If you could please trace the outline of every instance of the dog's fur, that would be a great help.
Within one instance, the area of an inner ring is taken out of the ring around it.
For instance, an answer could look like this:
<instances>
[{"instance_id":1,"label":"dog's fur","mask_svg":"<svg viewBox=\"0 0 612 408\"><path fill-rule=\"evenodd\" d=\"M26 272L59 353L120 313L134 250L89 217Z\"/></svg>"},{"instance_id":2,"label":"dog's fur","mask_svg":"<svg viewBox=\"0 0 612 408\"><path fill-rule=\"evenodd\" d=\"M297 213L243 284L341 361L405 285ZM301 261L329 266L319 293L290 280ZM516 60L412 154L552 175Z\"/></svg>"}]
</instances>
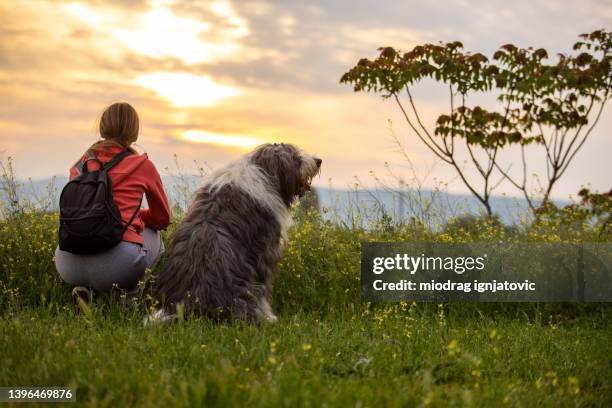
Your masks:
<instances>
[{"instance_id":1,"label":"dog's fur","mask_svg":"<svg viewBox=\"0 0 612 408\"><path fill-rule=\"evenodd\" d=\"M216 319L241 319L256 322L277 320L270 306L273 275L281 253L291 221L290 205L310 188L311 179L319 172L321 160L305 154L291 144L265 144L240 160L213 173L195 194L191 205L184 219L178 227L170 247L167 259L154 281L154 293L164 306L152 319L164 320L179 307L187 314L200 314Z\"/></svg>"}]
</instances>

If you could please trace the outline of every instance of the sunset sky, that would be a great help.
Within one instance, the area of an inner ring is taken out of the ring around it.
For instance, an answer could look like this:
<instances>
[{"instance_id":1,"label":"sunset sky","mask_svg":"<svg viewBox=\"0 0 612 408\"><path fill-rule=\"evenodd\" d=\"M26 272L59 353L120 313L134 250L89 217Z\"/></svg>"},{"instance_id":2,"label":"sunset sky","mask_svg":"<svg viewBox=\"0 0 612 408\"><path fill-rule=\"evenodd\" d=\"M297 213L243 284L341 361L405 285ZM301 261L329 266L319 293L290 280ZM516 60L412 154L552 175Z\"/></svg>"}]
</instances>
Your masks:
<instances>
[{"instance_id":1,"label":"sunset sky","mask_svg":"<svg viewBox=\"0 0 612 408\"><path fill-rule=\"evenodd\" d=\"M371 1L237 2L173 1L80 1L26 0L0 2L0 159L14 157L19 177L38 179L66 173L69 166L96 138L96 122L104 107L115 101L129 101L141 114L142 132L137 146L148 153L162 174L172 169L175 153L187 174L195 169L194 160L214 168L233 160L263 142L292 142L324 159L323 172L315 184L342 188L352 185L355 175L367 185L373 185L370 170L387 179L384 162L389 162L397 174L408 173L393 141L388 122L389 118L420 175L431 174L424 184L431 187L437 179L450 182L449 191L467 192L448 167L436 160L410 133L396 106L374 94L353 93L351 87L338 82L341 75L363 57L375 57L377 47L389 45L406 50L420 43L461 40L467 50L492 54L501 44L546 47L550 55L570 51L579 33L612 27L612 1L453 1L427 2L383 0ZM595 189L609 190L612 171L612 107L606 107L601 122L554 193L564 199L589 181ZM427 83L415 90L420 109L430 129L437 115L448 109L446 88ZM497 192L515 194L511 187L504 183ZM507 164L518 158L509 153L504 159Z\"/></svg>"}]
</instances>

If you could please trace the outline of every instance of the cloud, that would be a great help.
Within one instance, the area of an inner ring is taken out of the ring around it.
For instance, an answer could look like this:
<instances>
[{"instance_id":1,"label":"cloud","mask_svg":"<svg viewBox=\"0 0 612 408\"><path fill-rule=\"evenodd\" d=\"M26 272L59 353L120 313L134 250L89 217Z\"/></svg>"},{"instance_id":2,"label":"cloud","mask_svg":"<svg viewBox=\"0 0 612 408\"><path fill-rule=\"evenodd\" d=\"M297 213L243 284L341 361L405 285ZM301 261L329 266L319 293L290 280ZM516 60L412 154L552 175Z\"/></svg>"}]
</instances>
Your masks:
<instances>
[{"instance_id":1,"label":"cloud","mask_svg":"<svg viewBox=\"0 0 612 408\"><path fill-rule=\"evenodd\" d=\"M191 142L212 144L222 146L228 146L248 149L249 148L253 148L262 143L262 142L249 136L232 134L216 134L211 132L198 130L188 130L184 132L182 139Z\"/></svg>"},{"instance_id":2,"label":"cloud","mask_svg":"<svg viewBox=\"0 0 612 408\"><path fill-rule=\"evenodd\" d=\"M239 40L249 33L244 21L238 17L230 4L225 2L216 2L206 5L206 19L199 19L176 13L172 6L175 2L151 2L150 8L135 14L115 7L110 8L96 8L80 3L69 3L62 6L71 16L97 31L101 35L110 37L133 53L159 59L168 58L176 58L187 64L192 64L230 59L242 51Z\"/></svg>"}]
</instances>

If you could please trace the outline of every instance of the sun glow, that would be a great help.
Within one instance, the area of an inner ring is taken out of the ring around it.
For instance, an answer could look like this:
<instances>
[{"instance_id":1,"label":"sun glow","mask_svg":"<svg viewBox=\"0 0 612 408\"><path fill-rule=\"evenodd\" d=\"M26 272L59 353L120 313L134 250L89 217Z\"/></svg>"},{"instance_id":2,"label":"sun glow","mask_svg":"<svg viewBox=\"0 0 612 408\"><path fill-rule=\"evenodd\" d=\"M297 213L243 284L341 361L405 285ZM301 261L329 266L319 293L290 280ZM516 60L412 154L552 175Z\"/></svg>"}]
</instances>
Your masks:
<instances>
[{"instance_id":1,"label":"sun glow","mask_svg":"<svg viewBox=\"0 0 612 408\"><path fill-rule=\"evenodd\" d=\"M201 76L185 73L161 72L152 73L142 74L136 79L135 84L153 91L160 96L168 100L176 107L206 107L211 106L229 97L239 95L244 91L234 87L223 85L217 83L207 76Z\"/></svg>"},{"instance_id":2,"label":"sun glow","mask_svg":"<svg viewBox=\"0 0 612 408\"><path fill-rule=\"evenodd\" d=\"M228 134L221 134L198 130L189 130L184 132L183 137L184 140L192 142L203 143L224 146L238 147L246 149L255 147L263 142L253 137L244 135Z\"/></svg>"},{"instance_id":3,"label":"sun glow","mask_svg":"<svg viewBox=\"0 0 612 408\"><path fill-rule=\"evenodd\" d=\"M176 17L168 8L155 8L139 16L136 28L113 28L110 33L134 52L140 53L154 58L175 57L189 64L201 62L210 59L214 51L212 45L201 41L199 35L210 30L210 24L192 19Z\"/></svg>"},{"instance_id":4,"label":"sun glow","mask_svg":"<svg viewBox=\"0 0 612 408\"><path fill-rule=\"evenodd\" d=\"M132 16L127 16L112 8L93 7L79 3L64 4L63 8L73 17L83 22L91 28L95 28L106 33L133 52L142 55L155 58L176 58L187 64L216 61L239 55L243 48L239 41L249 33L245 21L237 15L231 4L224 2L213 3L208 5L207 21L176 13L172 7L172 2L149 1L149 9Z\"/></svg>"},{"instance_id":5,"label":"sun glow","mask_svg":"<svg viewBox=\"0 0 612 408\"><path fill-rule=\"evenodd\" d=\"M169 59L181 61L183 66L242 58L247 54L241 41L249 32L246 22L236 12L232 4L224 1L200 4L189 11L179 8L174 0L149 0L143 8L131 13L114 6L92 6L78 2L64 4L61 9L74 20L87 27L88 31L99 32L101 38L107 38L105 46L119 56L123 54L136 54L153 58L160 61ZM175 108L210 107L229 97L243 94L243 90L227 84L222 84L208 75L192 73L187 67L174 72L169 67L177 66L175 61L163 68L153 68L148 72L143 72L149 65L143 65L140 72L134 73L135 78L127 83L145 88L168 100ZM161 66L153 61L150 67ZM76 72L72 77L84 75Z\"/></svg>"}]
</instances>

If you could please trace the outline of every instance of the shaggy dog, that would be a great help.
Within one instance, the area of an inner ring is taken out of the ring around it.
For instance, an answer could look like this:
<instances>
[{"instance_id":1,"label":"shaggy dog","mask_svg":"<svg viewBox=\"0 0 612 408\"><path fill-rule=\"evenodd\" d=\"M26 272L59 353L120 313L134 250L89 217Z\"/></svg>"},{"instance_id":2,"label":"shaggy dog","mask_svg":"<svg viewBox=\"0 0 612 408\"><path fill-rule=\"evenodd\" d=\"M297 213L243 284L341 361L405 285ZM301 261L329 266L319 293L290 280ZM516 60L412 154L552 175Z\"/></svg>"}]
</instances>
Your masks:
<instances>
[{"instance_id":1,"label":"shaggy dog","mask_svg":"<svg viewBox=\"0 0 612 408\"><path fill-rule=\"evenodd\" d=\"M219 320L241 319L252 322L273 322L277 320L270 307L273 274L281 255L291 221L290 207L292 203L310 189L311 180L320 171L321 159L305 154L292 144L264 144L240 160L214 172L196 192L189 210L177 230L169 249L167 260L154 281L154 294L161 301L162 309L149 318L149 322L169 320L178 307L186 314L200 314Z\"/></svg>"}]
</instances>

